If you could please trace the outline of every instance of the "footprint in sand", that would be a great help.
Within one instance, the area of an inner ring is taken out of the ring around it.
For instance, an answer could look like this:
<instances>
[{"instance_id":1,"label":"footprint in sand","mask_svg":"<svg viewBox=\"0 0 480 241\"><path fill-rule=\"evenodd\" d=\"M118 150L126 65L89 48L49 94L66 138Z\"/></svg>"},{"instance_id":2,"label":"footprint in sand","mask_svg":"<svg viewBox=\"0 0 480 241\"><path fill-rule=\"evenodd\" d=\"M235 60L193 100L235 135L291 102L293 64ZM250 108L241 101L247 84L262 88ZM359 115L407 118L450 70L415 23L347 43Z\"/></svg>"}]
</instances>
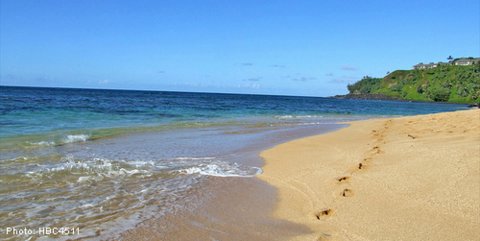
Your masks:
<instances>
[{"instance_id":1,"label":"footprint in sand","mask_svg":"<svg viewBox=\"0 0 480 241\"><path fill-rule=\"evenodd\" d=\"M315 216L318 220L322 220L321 219L332 215L333 213L333 209L327 208L328 209L324 209L316 213Z\"/></svg>"},{"instance_id":2,"label":"footprint in sand","mask_svg":"<svg viewBox=\"0 0 480 241\"><path fill-rule=\"evenodd\" d=\"M348 176L343 176L339 178L337 178L338 183L339 182L340 183L345 182L349 179L351 178Z\"/></svg>"},{"instance_id":3,"label":"footprint in sand","mask_svg":"<svg viewBox=\"0 0 480 241\"><path fill-rule=\"evenodd\" d=\"M383 153L383 152L377 144L376 147L375 145L372 149L372 152L375 154L379 154Z\"/></svg>"},{"instance_id":4,"label":"footprint in sand","mask_svg":"<svg viewBox=\"0 0 480 241\"><path fill-rule=\"evenodd\" d=\"M350 189L347 188L343 190L341 194L343 197L352 197L353 195L353 191Z\"/></svg>"}]
</instances>

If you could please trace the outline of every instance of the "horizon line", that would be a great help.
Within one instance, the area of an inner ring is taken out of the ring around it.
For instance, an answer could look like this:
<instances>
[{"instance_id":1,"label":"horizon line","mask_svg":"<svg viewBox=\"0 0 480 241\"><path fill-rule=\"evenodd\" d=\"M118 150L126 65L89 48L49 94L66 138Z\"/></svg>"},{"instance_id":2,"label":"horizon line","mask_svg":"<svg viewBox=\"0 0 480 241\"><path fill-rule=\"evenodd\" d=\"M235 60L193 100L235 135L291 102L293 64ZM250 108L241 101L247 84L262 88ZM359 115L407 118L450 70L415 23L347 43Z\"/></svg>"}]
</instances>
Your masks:
<instances>
[{"instance_id":1,"label":"horizon line","mask_svg":"<svg viewBox=\"0 0 480 241\"><path fill-rule=\"evenodd\" d=\"M248 93L222 92L214 92L192 91L168 90L160 90L156 89L152 90L144 89L131 89L111 88L107 88L85 87L76 87L54 86L40 86L18 85L6 85L0 84L0 87L8 87L31 88L38 88L67 89L90 90L103 90L126 91L139 91L162 92L166 92L187 93L210 94L215 94L238 95L248 95L267 96L290 97L295 97L318 98L333 98L336 96L319 96L297 95L276 94Z\"/></svg>"}]
</instances>

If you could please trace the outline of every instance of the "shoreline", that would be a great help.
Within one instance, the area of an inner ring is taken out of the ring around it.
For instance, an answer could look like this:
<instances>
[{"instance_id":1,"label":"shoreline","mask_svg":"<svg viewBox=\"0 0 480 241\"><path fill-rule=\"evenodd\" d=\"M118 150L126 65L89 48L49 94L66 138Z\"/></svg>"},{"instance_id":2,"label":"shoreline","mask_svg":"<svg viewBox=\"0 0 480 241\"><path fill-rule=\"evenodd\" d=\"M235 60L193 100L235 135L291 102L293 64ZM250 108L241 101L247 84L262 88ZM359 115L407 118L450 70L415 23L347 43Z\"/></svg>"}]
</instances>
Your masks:
<instances>
[{"instance_id":1,"label":"shoreline","mask_svg":"<svg viewBox=\"0 0 480 241\"><path fill-rule=\"evenodd\" d=\"M386 101L408 102L417 103L424 103L443 104L464 105L469 107L472 108L479 108L479 103L457 102L440 101L426 100L413 100L403 99L399 97L389 96L381 94L346 94L342 95L338 95L326 97L329 98L340 99L363 100Z\"/></svg>"},{"instance_id":2,"label":"shoreline","mask_svg":"<svg viewBox=\"0 0 480 241\"><path fill-rule=\"evenodd\" d=\"M197 239L236 240L316 240L321 236L315 237L319 232L323 239L334 240L335 226L328 226L315 224L313 228L300 220L292 220L272 214L277 212L278 198L282 195L277 186L269 182L264 182L261 176L244 178L211 176L207 175L204 182L185 192L185 196L176 202L172 202L173 211L146 218L142 213L133 217L133 222L129 223L129 217L119 220L123 224L98 227L96 232L87 237L98 239L150 240L193 240ZM333 134L351 128L345 123L360 123L385 120L371 119L357 121L350 121L340 120L334 123L325 123L314 128L299 126L294 129L279 131L273 131L269 134L252 142L229 155L229 161L238 160L247 165L260 166L265 170L267 163L260 155L266 149L275 149L291 142ZM115 150L121 148L121 150L139 150L139 147L131 143L141 143L141 148L152 149L156 146L148 146L147 143L157 143L159 137L156 133L148 134L141 133L111 140L99 140L82 144L86 150L92 151L92 146L101 149ZM332 213L322 208L314 208L320 210L313 214L317 220L324 219L320 212L327 211L327 215L338 215L338 209L332 209ZM149 206L154 207L162 207L163 203L151 199ZM142 220L136 223L135 217ZM355 190L353 198L359 193ZM346 196L353 196L349 191ZM177 194L169 193L170 197ZM191 132L185 131L191 137Z\"/></svg>"},{"instance_id":3,"label":"shoreline","mask_svg":"<svg viewBox=\"0 0 480 241\"><path fill-rule=\"evenodd\" d=\"M278 195L273 214L274 218L306 226L310 229L312 233L296 236L290 240L475 240L480 233L480 176L480 110L461 111L394 118L376 119L350 122L350 126L333 132L299 139L278 145L261 153L261 157L265 160L262 173L258 178L277 188Z\"/></svg>"},{"instance_id":4,"label":"shoreline","mask_svg":"<svg viewBox=\"0 0 480 241\"><path fill-rule=\"evenodd\" d=\"M118 238L124 240L236 240L240 241L247 240L287 240L293 237L309 233L308 227L287 221L274 218L270 215L273 211L278 194L276 189L271 185L259 179L258 175L250 177L224 177L206 176L204 181L198 184L188 192L188 196L196 205L191 202L186 202L183 207L165 215L151 218L138 224L133 228L123 231ZM235 155L249 165L264 166L264 161L259 154L264 150L279 144L305 137L327 133L344 128L346 124L336 123L334 124L326 124L321 127L311 128L298 128L281 131L263 138L255 145L237 150Z\"/></svg>"}]
</instances>

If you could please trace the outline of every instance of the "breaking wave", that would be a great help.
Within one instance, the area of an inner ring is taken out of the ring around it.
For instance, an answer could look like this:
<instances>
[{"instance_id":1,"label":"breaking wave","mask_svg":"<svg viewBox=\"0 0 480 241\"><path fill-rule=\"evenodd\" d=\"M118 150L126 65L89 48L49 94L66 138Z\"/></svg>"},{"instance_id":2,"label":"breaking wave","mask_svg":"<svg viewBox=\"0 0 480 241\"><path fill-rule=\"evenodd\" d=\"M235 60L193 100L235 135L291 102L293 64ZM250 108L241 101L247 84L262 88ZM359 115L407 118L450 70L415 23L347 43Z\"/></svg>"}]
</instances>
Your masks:
<instances>
[{"instance_id":1,"label":"breaking wave","mask_svg":"<svg viewBox=\"0 0 480 241\"><path fill-rule=\"evenodd\" d=\"M90 137L89 135L83 134L78 134L76 135L68 135L63 139L63 143L70 143L79 142L83 142L87 141Z\"/></svg>"},{"instance_id":2,"label":"breaking wave","mask_svg":"<svg viewBox=\"0 0 480 241\"><path fill-rule=\"evenodd\" d=\"M209 176L224 177L252 177L262 173L262 169L257 167L252 167L242 166L236 163L231 164L227 163L219 163L215 164L199 164L199 165L179 170L180 173L187 174L196 174Z\"/></svg>"}]
</instances>

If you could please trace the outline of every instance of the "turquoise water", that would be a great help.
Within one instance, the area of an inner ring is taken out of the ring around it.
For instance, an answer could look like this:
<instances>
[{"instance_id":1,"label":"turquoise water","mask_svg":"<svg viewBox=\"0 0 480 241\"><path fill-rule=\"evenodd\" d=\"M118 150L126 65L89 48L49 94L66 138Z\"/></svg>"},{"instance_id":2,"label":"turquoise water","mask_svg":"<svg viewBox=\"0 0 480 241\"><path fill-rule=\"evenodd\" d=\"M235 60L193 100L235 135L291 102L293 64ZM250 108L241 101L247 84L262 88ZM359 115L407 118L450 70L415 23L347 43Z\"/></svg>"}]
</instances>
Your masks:
<instances>
[{"instance_id":1,"label":"turquoise water","mask_svg":"<svg viewBox=\"0 0 480 241\"><path fill-rule=\"evenodd\" d=\"M170 92L38 88L0 87L0 227L81 226L82 237L96 234L99 229L105 239L156 215L161 215L200 201L192 194L208 178L249 178L261 173L261 162L257 155L258 151L287 140L339 128L338 122L384 116L401 116L467 109L464 105L383 101L347 100L327 98ZM209 187L202 187L203 193Z\"/></svg>"},{"instance_id":2,"label":"turquoise water","mask_svg":"<svg viewBox=\"0 0 480 241\"><path fill-rule=\"evenodd\" d=\"M130 132L218 125L239 124L275 124L279 122L303 122L299 119L325 118L348 117L358 115L362 116L395 115L410 115L448 111L465 108L463 105L383 101L349 100L326 98L250 95L171 92L108 90L41 88L0 87L0 147L5 145L5 139L11 144L17 140L19 145L54 145L100 138Z\"/></svg>"}]
</instances>

